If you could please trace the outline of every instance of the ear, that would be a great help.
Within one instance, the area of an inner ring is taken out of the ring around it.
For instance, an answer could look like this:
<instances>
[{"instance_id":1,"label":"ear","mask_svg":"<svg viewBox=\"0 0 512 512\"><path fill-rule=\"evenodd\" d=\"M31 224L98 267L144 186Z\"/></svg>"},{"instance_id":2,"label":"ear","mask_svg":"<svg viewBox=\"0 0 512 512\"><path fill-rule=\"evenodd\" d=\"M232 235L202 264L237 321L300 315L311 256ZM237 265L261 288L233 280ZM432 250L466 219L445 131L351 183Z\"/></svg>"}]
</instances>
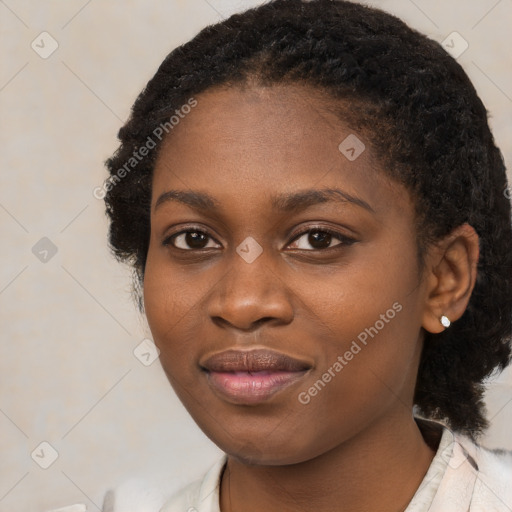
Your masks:
<instances>
[{"instance_id":1,"label":"ear","mask_svg":"<svg viewBox=\"0 0 512 512\"><path fill-rule=\"evenodd\" d=\"M462 316L467 306L476 281L479 252L479 238L473 227L468 224L463 224L455 229L441 241L431 248L427 257L425 273L426 293L422 325L425 330L432 333L439 333L445 329L440 320L444 314L452 323Z\"/></svg>"}]
</instances>

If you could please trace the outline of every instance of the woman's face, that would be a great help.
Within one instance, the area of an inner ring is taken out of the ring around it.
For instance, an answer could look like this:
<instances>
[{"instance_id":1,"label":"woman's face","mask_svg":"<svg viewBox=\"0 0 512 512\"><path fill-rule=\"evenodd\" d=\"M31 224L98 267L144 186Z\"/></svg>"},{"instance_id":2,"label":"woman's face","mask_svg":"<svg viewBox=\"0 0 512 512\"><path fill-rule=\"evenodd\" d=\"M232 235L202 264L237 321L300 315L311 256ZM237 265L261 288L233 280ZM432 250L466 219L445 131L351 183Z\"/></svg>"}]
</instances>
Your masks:
<instances>
[{"instance_id":1,"label":"woman's face","mask_svg":"<svg viewBox=\"0 0 512 512\"><path fill-rule=\"evenodd\" d=\"M362 135L353 133L307 87L285 86L212 89L196 97L198 105L177 124L162 147L154 171L151 213L151 233L144 283L145 311L164 369L174 389L198 425L223 451L242 460L275 465L307 461L384 422L410 421L413 393L422 342L421 327L425 288L420 279L412 202L405 188L385 177Z\"/></svg>"}]
</instances>

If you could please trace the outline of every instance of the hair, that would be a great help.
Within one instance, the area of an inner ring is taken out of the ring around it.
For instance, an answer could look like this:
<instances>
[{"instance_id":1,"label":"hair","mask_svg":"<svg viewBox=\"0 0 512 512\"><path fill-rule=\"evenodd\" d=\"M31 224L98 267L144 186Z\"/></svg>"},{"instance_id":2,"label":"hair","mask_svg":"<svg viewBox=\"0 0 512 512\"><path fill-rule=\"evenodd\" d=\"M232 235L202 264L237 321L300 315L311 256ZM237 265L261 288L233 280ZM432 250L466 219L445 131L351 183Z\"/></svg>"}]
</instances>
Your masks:
<instances>
[{"instance_id":1,"label":"hair","mask_svg":"<svg viewBox=\"0 0 512 512\"><path fill-rule=\"evenodd\" d=\"M511 360L512 302L512 231L505 165L488 126L486 109L461 66L436 42L408 27L403 21L380 10L343 0L274 0L203 29L194 39L170 52L134 103L129 120L119 129L120 148L105 162L110 174L105 203L110 222L109 243L116 258L132 265L136 296L143 311L141 294L150 233L151 178L161 140L155 140L156 147L120 180L119 170L154 136L155 129L197 94L216 86L300 84L320 93L327 104L340 113L340 120L365 135L385 173L406 187L414 199L420 267L425 249L464 223L471 224L479 236L480 256L475 287L464 315L439 335L426 332L414 397L415 408L422 416L440 421L474 439L488 427L483 399L485 378L505 368Z\"/></svg>"}]
</instances>

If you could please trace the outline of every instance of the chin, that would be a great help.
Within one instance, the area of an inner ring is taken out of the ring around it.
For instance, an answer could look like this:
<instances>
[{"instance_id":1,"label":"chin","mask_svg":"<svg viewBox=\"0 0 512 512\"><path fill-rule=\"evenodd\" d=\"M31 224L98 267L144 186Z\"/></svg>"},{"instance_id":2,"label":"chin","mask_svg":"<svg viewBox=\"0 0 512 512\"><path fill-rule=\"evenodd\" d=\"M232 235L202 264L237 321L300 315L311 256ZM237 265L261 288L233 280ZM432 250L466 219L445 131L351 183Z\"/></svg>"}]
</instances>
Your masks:
<instances>
[{"instance_id":1,"label":"chin","mask_svg":"<svg viewBox=\"0 0 512 512\"><path fill-rule=\"evenodd\" d=\"M210 437L215 444L231 458L245 465L264 466L280 466L298 464L312 459L319 455L314 449L313 443L309 443L304 439L301 440L293 439L291 435L287 440L272 440L253 437L238 441L231 437L221 439L217 439Z\"/></svg>"}]
</instances>

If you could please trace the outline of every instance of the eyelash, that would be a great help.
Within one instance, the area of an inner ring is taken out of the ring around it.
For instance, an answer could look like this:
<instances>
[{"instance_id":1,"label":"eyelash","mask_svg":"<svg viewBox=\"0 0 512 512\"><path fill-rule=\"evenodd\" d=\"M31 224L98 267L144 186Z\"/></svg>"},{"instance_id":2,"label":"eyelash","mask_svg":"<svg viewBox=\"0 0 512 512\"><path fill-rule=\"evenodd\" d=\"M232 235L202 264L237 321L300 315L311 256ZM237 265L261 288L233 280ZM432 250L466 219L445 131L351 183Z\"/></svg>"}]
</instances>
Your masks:
<instances>
[{"instance_id":1,"label":"eyelash","mask_svg":"<svg viewBox=\"0 0 512 512\"><path fill-rule=\"evenodd\" d=\"M351 245L356 242L356 240L346 236L337 231L329 228L318 226L313 226L306 230L296 234L290 243L290 244L296 241L306 234L316 232L328 234L340 242L334 246L321 249L297 249L295 250L310 252L324 252ZM196 233L206 235L210 241L211 240L218 244L220 243L212 237L205 231L201 229L190 227L167 237L163 240L162 245L168 247L170 246L176 250L186 252L203 251L211 248L193 249L184 249L176 247L173 242L178 236L189 233Z\"/></svg>"}]
</instances>

